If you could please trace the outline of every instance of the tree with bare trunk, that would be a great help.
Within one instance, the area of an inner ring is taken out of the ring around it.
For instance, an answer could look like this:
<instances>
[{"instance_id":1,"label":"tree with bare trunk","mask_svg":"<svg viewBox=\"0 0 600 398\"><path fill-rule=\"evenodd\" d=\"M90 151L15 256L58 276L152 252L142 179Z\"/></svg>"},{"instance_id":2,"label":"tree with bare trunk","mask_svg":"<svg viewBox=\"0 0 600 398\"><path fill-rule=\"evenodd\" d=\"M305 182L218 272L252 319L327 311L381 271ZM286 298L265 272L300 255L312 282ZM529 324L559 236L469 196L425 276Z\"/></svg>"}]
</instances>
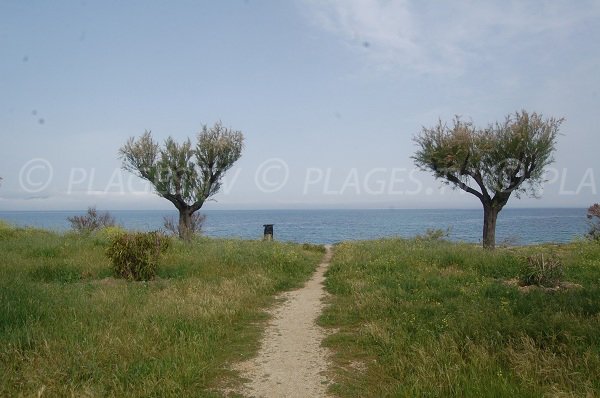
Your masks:
<instances>
[{"instance_id":1,"label":"tree with bare trunk","mask_svg":"<svg viewBox=\"0 0 600 398\"><path fill-rule=\"evenodd\" d=\"M194 147L189 139L179 144L171 137L167 138L163 147L153 140L151 132L147 131L139 138L131 137L119 151L123 164L123 168L150 182L158 195L172 202L179 212L179 222L178 226L179 238L190 240L194 230L192 223L194 213L200 209L206 201L219 191L223 175L240 158L243 146L243 136L241 132L224 127L218 122L210 128L204 125L198 136Z\"/></svg>"},{"instance_id":2,"label":"tree with bare trunk","mask_svg":"<svg viewBox=\"0 0 600 398\"><path fill-rule=\"evenodd\" d=\"M72 229L77 232L83 234L88 234L103 228L115 226L115 218L108 212L98 212L95 206L89 207L85 215L81 215L69 217L67 219L71 225Z\"/></svg>"},{"instance_id":3,"label":"tree with bare trunk","mask_svg":"<svg viewBox=\"0 0 600 398\"><path fill-rule=\"evenodd\" d=\"M184 231L185 235L190 234L190 236L194 234L198 235L202 233L202 229L206 216L198 212L191 215L189 227L189 231ZM173 217L167 216L163 218L163 226L165 230L170 234L177 236L180 234L180 228L178 222L175 221Z\"/></svg>"},{"instance_id":4,"label":"tree with bare trunk","mask_svg":"<svg viewBox=\"0 0 600 398\"><path fill-rule=\"evenodd\" d=\"M495 245L495 234L497 217L513 193L518 198L523 194L536 197L539 188L544 181L545 167L553 161L552 155L555 149L560 126L565 119L545 118L540 114L521 111L507 116L503 122L497 122L485 128L476 128L472 122L463 121L457 115L450 126L440 120L434 127L428 128L424 127L414 140L419 148L413 158L419 169L433 172L434 176L453 186L461 189L477 197L482 203L484 212L483 247L493 249Z\"/></svg>"}]
</instances>

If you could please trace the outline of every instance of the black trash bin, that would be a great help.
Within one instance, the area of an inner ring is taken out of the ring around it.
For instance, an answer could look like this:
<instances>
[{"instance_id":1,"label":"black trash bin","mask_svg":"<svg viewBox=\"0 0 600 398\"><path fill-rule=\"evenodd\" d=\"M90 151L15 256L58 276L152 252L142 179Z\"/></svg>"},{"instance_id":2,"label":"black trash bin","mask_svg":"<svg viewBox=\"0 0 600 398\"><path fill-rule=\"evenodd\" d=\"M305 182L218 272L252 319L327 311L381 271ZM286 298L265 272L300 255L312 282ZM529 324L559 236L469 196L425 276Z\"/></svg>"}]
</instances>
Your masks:
<instances>
[{"instance_id":1,"label":"black trash bin","mask_svg":"<svg viewBox=\"0 0 600 398\"><path fill-rule=\"evenodd\" d=\"M274 224L265 224L263 225L264 229L264 236L263 240L270 241L272 241L274 233L273 232L274 229L273 228Z\"/></svg>"}]
</instances>

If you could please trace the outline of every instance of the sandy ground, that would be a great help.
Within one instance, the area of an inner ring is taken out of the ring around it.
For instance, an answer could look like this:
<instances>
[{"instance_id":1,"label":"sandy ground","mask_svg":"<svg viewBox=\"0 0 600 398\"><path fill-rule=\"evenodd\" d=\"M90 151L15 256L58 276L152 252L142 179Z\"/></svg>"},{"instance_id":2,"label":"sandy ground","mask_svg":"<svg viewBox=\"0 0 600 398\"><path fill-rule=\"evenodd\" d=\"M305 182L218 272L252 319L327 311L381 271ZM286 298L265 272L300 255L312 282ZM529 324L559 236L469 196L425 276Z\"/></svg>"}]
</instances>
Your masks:
<instances>
[{"instance_id":1,"label":"sandy ground","mask_svg":"<svg viewBox=\"0 0 600 398\"><path fill-rule=\"evenodd\" d=\"M325 256L314 275L303 288L282 294L283 303L270 310L272 317L267 328L257 357L245 362L237 364L235 367L248 382L239 393L253 397L326 397L328 381L325 377L328 360L328 351L320 345L326 333L315 323L323 307L322 300L326 294L323 285L324 275L332 255L332 248L328 246Z\"/></svg>"}]
</instances>

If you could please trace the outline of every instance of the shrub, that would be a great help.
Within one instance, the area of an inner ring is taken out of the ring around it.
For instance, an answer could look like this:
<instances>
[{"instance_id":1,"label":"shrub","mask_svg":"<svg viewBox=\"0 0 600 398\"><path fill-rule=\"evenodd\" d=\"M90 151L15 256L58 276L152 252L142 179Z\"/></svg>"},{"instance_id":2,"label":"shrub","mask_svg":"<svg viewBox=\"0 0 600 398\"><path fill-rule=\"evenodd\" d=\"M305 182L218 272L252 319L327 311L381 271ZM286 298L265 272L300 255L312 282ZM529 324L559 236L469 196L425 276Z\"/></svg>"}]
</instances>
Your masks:
<instances>
[{"instance_id":1,"label":"shrub","mask_svg":"<svg viewBox=\"0 0 600 398\"><path fill-rule=\"evenodd\" d=\"M155 277L160 255L166 251L170 245L170 239L166 236L158 232L150 232L148 233L127 233L119 234L115 236L106 252L112 263L112 268L116 277L124 278L128 280L145 281L153 279Z\"/></svg>"},{"instance_id":2,"label":"shrub","mask_svg":"<svg viewBox=\"0 0 600 398\"><path fill-rule=\"evenodd\" d=\"M71 224L71 228L78 233L87 234L105 227L111 227L115 225L115 219L107 212L102 213L98 212L95 207L89 207L85 215L69 217L67 219Z\"/></svg>"},{"instance_id":3,"label":"shrub","mask_svg":"<svg viewBox=\"0 0 600 398\"><path fill-rule=\"evenodd\" d=\"M589 222L590 228L587 234L588 238L596 241L600 241L600 204L594 204L588 208L587 213L587 217L590 221Z\"/></svg>"},{"instance_id":4,"label":"shrub","mask_svg":"<svg viewBox=\"0 0 600 398\"><path fill-rule=\"evenodd\" d=\"M445 230L437 228L429 228L422 234L418 234L415 238L416 240L429 241L439 241L444 240L449 237L450 231L450 227Z\"/></svg>"},{"instance_id":5,"label":"shrub","mask_svg":"<svg viewBox=\"0 0 600 398\"><path fill-rule=\"evenodd\" d=\"M546 287L554 287L558 286L564 274L564 268L561 260L557 255L553 254L546 255L541 253L530 256L527 257L520 274L520 285L525 286L534 285Z\"/></svg>"},{"instance_id":6,"label":"shrub","mask_svg":"<svg viewBox=\"0 0 600 398\"><path fill-rule=\"evenodd\" d=\"M179 223L174 221L173 217L164 217L164 227L166 231L175 236L184 236L188 239L197 234L201 234L202 229L206 216L203 214L196 212L191 215L191 224L189 230L183 231L180 235L179 227Z\"/></svg>"}]
</instances>

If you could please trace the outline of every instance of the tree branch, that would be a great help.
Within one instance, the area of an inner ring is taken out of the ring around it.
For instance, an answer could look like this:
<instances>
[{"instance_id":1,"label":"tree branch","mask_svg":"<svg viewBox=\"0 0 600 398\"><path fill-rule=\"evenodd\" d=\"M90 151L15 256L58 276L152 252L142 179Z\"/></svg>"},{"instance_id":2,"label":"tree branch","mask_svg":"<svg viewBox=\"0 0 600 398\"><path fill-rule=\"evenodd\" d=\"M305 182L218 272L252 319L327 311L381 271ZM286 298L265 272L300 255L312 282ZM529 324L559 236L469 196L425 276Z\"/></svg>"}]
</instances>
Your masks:
<instances>
[{"instance_id":1,"label":"tree branch","mask_svg":"<svg viewBox=\"0 0 600 398\"><path fill-rule=\"evenodd\" d=\"M202 207L205 200L204 199L196 201L190 208L192 213L196 212L198 210Z\"/></svg>"},{"instance_id":2,"label":"tree branch","mask_svg":"<svg viewBox=\"0 0 600 398\"><path fill-rule=\"evenodd\" d=\"M449 181L453 183L463 190L477 197L483 202L485 199L483 194L470 187L453 174L447 173L444 177Z\"/></svg>"},{"instance_id":3,"label":"tree branch","mask_svg":"<svg viewBox=\"0 0 600 398\"><path fill-rule=\"evenodd\" d=\"M483 181L483 178L480 171L478 170L473 172L469 174L481 189L481 193L483 197L483 199L487 200L491 200L491 197L488 192Z\"/></svg>"},{"instance_id":4,"label":"tree branch","mask_svg":"<svg viewBox=\"0 0 600 398\"><path fill-rule=\"evenodd\" d=\"M179 196L168 193L162 193L161 196L173 203L178 210L185 208L187 205L183 199Z\"/></svg>"}]
</instances>

